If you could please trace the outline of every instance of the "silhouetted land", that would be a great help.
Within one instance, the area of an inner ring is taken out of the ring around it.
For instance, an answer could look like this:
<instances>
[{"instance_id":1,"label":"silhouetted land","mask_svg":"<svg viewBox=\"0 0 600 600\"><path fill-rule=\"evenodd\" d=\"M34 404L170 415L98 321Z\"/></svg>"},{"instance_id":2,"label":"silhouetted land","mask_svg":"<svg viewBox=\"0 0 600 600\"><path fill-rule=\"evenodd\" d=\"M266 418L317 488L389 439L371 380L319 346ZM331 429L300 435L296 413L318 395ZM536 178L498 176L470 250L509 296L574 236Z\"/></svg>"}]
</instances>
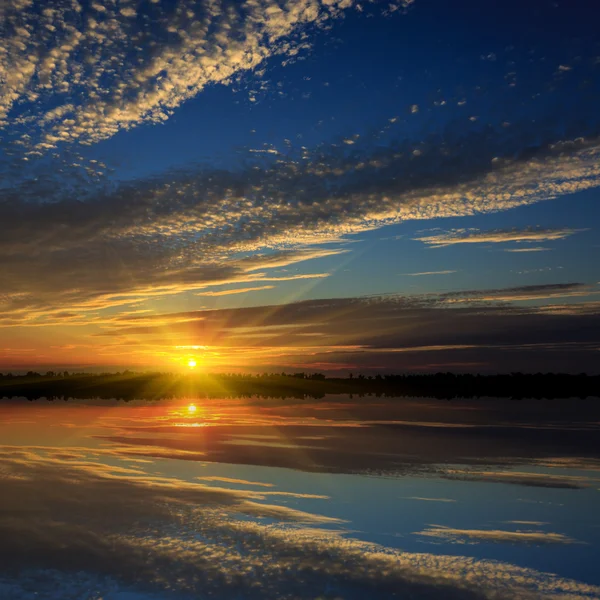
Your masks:
<instances>
[{"instance_id":1,"label":"silhouetted land","mask_svg":"<svg viewBox=\"0 0 600 600\"><path fill-rule=\"evenodd\" d=\"M76 374L49 372L45 374L31 372L25 375L0 375L0 398L24 397L31 400L45 398L49 400L88 399L115 399L129 401L137 399L156 400L198 396L206 397L321 398L328 394L386 397L427 397L440 399L489 397L518 399L527 398L543 399L600 398L600 376L560 374L523 374L481 375L442 373L422 375L400 375L352 376L345 378L326 377L322 374L286 373L256 375L240 374L220 374L216 375L194 374L150 373Z\"/></svg>"}]
</instances>

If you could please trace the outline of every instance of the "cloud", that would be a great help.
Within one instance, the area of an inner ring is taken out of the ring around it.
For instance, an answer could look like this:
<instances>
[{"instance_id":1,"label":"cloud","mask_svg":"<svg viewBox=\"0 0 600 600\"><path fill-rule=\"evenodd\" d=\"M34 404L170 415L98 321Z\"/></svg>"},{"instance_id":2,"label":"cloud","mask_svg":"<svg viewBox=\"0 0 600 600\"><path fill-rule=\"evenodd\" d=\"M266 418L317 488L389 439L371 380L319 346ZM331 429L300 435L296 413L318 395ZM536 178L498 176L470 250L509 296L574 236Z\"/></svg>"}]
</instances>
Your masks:
<instances>
[{"instance_id":1,"label":"cloud","mask_svg":"<svg viewBox=\"0 0 600 600\"><path fill-rule=\"evenodd\" d=\"M600 313L600 302L582 302L584 303L572 304L554 304L538 307L538 312L543 314L583 316L587 315L598 314Z\"/></svg>"},{"instance_id":2,"label":"cloud","mask_svg":"<svg viewBox=\"0 0 600 600\"><path fill-rule=\"evenodd\" d=\"M567 84L577 110L565 111L545 102L535 122L523 115L510 115L510 120L467 122L455 116L431 126L420 121L424 109L415 103L404 107L404 115L416 121L408 138L360 135L361 144L339 144L339 140L356 140L355 133L341 132L334 143L293 147L283 153L270 146L241 152L239 163L216 167L210 163L188 166L146 177L116 179L100 159L83 158L81 148L138 126L165 122L184 103L212 85L230 85L244 74L258 75L269 58L291 59L310 45L311 33L329 26L357 4L350 0L319 2L313 0L232 2L124 3L51 0L41 9L28 0L8 0L1 5L0 126L14 156L3 163L5 201L0 206L0 251L4 290L0 299L0 322L5 325L66 322L65 311L80 325L97 312L226 283L240 283L249 272L342 253L346 248L316 249L321 243L340 244L351 235L395 223L496 212L596 187L600 170L597 118L591 90ZM384 3L373 9L389 12L411 3ZM526 101L522 114L535 105Z\"/></svg>"},{"instance_id":3,"label":"cloud","mask_svg":"<svg viewBox=\"0 0 600 600\"><path fill-rule=\"evenodd\" d=\"M458 272L455 270L445 270L441 271L431 271L427 272L411 273L406 273L402 275L411 276L419 276L440 275L445 275L454 273Z\"/></svg>"},{"instance_id":4,"label":"cloud","mask_svg":"<svg viewBox=\"0 0 600 600\"><path fill-rule=\"evenodd\" d=\"M525 525L536 526L540 527L541 526L548 525L551 523L540 521L532 521L516 520L512 520L510 521L506 521L504 522L510 524Z\"/></svg>"},{"instance_id":5,"label":"cloud","mask_svg":"<svg viewBox=\"0 0 600 600\"><path fill-rule=\"evenodd\" d=\"M516 531L494 530L460 529L433 525L419 532L414 532L417 535L436 538L458 543L475 543L482 542L543 545L548 544L573 544L580 543L570 537L563 534L539 531Z\"/></svg>"},{"instance_id":6,"label":"cloud","mask_svg":"<svg viewBox=\"0 0 600 600\"><path fill-rule=\"evenodd\" d=\"M291 509L255 503L256 493L211 488L172 478L158 477L96 463L82 463L47 459L42 448L33 451L4 446L0 452L1 472L19 476L3 479L3 492L0 498L0 556L7 571L0 580L0 590L17 599L33 590L50 589L63 598L74 589L93 589L107 597L135 593L139 588L150 594L178 593L190 595L240 595L251 598L291 595L301 598L314 598L326 589L344 597L355 598L357 588L369 597L390 598L399 594L442 600L451 597L462 600L523 598L529 600L568 594L573 600L599 594L596 587L496 561L477 560L467 557L400 552L339 535L344 531L278 523L292 515L308 520L308 515ZM235 516L240 511L269 517L273 524ZM26 571L10 575L11 567L27 565Z\"/></svg>"},{"instance_id":7,"label":"cloud","mask_svg":"<svg viewBox=\"0 0 600 600\"><path fill-rule=\"evenodd\" d=\"M568 228L554 229L528 228L530 229L494 230L481 231L476 229L457 229L438 234L420 237L413 239L424 243L433 248L438 248L467 243L480 243L535 242L561 240L586 229L572 229ZM527 248L523 249L508 249L504 251L512 252L539 251L541 248Z\"/></svg>"},{"instance_id":8,"label":"cloud","mask_svg":"<svg viewBox=\"0 0 600 600\"><path fill-rule=\"evenodd\" d=\"M198 506L204 505L210 508L227 507L233 511L248 515L270 517L285 521L304 523L340 523L339 519L310 514L284 507L257 503L269 492L239 491L190 483L166 477L146 476L143 470L111 465L89 461L65 460L55 457L45 456L37 450L21 450L15 447L5 446L2 450L3 474L14 475L18 481L29 482L37 478L41 490L54 478L50 470L60 465L60 471L56 483L67 482L66 488L79 483L86 498L86 510L92 513L96 510L100 510L99 499L93 501L94 494L100 493L104 487L108 493L113 483L116 488L123 486L128 489L129 496L123 503L123 513L140 509L139 516L153 514L158 517L164 514L161 506L152 506L153 502L192 503ZM11 489L4 494L0 503L4 512L13 512L18 508L21 489ZM39 509L40 500L30 499L20 507L25 513ZM70 505L75 511L82 497L77 495L71 500L60 498L63 505L61 512ZM188 452L170 450L170 458L184 458ZM145 451L144 456L155 456L153 447L138 449ZM149 505L147 511L140 508L145 494ZM116 501L117 497L104 497L107 502ZM122 454L123 449L109 449L115 453ZM157 457L165 457L160 452ZM126 454L131 449L125 448ZM135 474L135 478L128 477Z\"/></svg>"},{"instance_id":9,"label":"cloud","mask_svg":"<svg viewBox=\"0 0 600 600\"><path fill-rule=\"evenodd\" d=\"M587 471L600 471L600 459L591 457L548 457L534 461L536 465L547 468L580 470Z\"/></svg>"},{"instance_id":10,"label":"cloud","mask_svg":"<svg viewBox=\"0 0 600 600\"><path fill-rule=\"evenodd\" d=\"M76 0L53 0L38 11L31 2L8 0L2 4L2 32L5 43L0 58L0 77L4 82L0 99L0 126L8 124L17 115L26 114L24 132L19 141L28 145L34 153L42 153L68 142L94 143L144 123L161 123L168 119L181 104L199 94L209 85L230 84L237 75L254 70L270 57L278 55L290 59L308 45L306 28L322 28L353 5L354 1L316 2L309 0L251 2L242 7L232 2L201 2L187 0L169 8L158 2L144 3L136 7L109 2L95 2L88 9Z\"/></svg>"},{"instance_id":11,"label":"cloud","mask_svg":"<svg viewBox=\"0 0 600 600\"><path fill-rule=\"evenodd\" d=\"M553 306L517 306L515 303L550 300L561 298L588 298L597 292L596 288L580 283L559 283L491 289L452 291L438 294L416 294L412 295L394 294L371 296L307 300L285 304L232 309L204 310L162 314L135 314L122 316L105 323L111 334L127 332L152 333L153 328L135 329L125 329L121 327L155 322L157 327L165 323L173 323L181 333L189 329L189 325L176 326L177 322L200 321L204 330L210 330L213 324L218 327L226 324L227 330L232 332L257 333L290 335L285 329L302 327L304 332L323 333L328 335L343 334L345 327L351 327L353 331L362 331L363 327L375 332L379 323L385 322L387 327L392 328L397 324L405 327L407 317L427 314L431 317L447 318L448 310L453 311L452 315L476 318L488 315L495 318L508 317L518 318L523 315L538 315ZM434 349L446 346L440 337L432 344L411 344L410 347L430 347ZM582 303L590 314L597 303Z\"/></svg>"},{"instance_id":12,"label":"cloud","mask_svg":"<svg viewBox=\"0 0 600 600\"><path fill-rule=\"evenodd\" d=\"M547 474L531 472L505 471L479 471L457 470L449 470L443 476L450 479L456 479L470 481L477 481L495 483L502 483L526 486L529 487L544 487L562 489L582 489L589 486L593 480L587 477L570 475Z\"/></svg>"},{"instance_id":13,"label":"cloud","mask_svg":"<svg viewBox=\"0 0 600 600\"><path fill-rule=\"evenodd\" d=\"M306 261L346 254L349 250L342 248L300 248L292 250L280 250L276 252L267 254L262 253L254 254L239 261L241 266L248 272L252 272L260 269L271 268L280 268ZM295 276L290 276L290 279L309 277L309 275L297 275ZM333 241L341 242L344 241L340 239L328 240Z\"/></svg>"},{"instance_id":14,"label":"cloud","mask_svg":"<svg viewBox=\"0 0 600 600\"><path fill-rule=\"evenodd\" d=\"M217 371L234 363L240 368L271 369L371 369L396 371L405 370L482 370L506 371L521 370L525 359L532 370L552 370L578 372L596 370L596 353L600 343L597 335L600 312L598 302L590 301L599 290L578 282L504 288L455 291L438 294L392 295L307 300L289 303L226 309L208 309L169 313L139 312L82 318L76 324L96 324L97 332L88 338L85 347L70 344L58 349L52 341L52 361L71 356L80 361L82 349L125 365L163 364L193 350L206 366Z\"/></svg>"},{"instance_id":15,"label":"cloud","mask_svg":"<svg viewBox=\"0 0 600 600\"><path fill-rule=\"evenodd\" d=\"M211 476L205 476L203 477L197 477L198 480L213 482L218 482L229 483L237 485L243 485L265 487L273 487L273 484L268 483L256 482L240 479L231 478L227 477Z\"/></svg>"},{"instance_id":16,"label":"cloud","mask_svg":"<svg viewBox=\"0 0 600 600\"><path fill-rule=\"evenodd\" d=\"M201 451L194 451L179 449L165 449L158 445L148 444L142 447L122 446L124 447L112 447L109 452L119 456L137 456L183 460L196 461L206 459L205 453Z\"/></svg>"},{"instance_id":17,"label":"cloud","mask_svg":"<svg viewBox=\"0 0 600 600\"><path fill-rule=\"evenodd\" d=\"M568 297L587 297L596 293L597 291L594 287L583 284L575 283L561 283L559 284L549 284L518 286L500 289L476 290L469 292L448 292L442 296L447 303L458 302L508 302L521 301L544 300L555 298Z\"/></svg>"},{"instance_id":18,"label":"cloud","mask_svg":"<svg viewBox=\"0 0 600 600\"><path fill-rule=\"evenodd\" d=\"M537 412L534 423L523 414L523 402L513 409L501 402L473 411L473 403L454 407L443 401L408 406L392 401L366 405L358 400L343 405L320 402L313 406L304 404L301 412L289 404L258 413L243 400L236 400L237 392L218 383L215 388L203 388L209 396L231 397L229 414L223 414L222 401L206 400L203 418L209 424L218 415L218 427L182 427L180 415L143 421L138 418L110 420L104 424L107 431L98 437L107 445L105 453L128 456L128 447L139 456L153 456L159 447L164 458L178 459L200 454L195 460L293 469L301 471L331 473L384 473L398 475L432 474L446 479L575 490L597 486L597 473L564 476L558 469L576 468L580 457L598 444L594 423L572 424L573 415L558 411L541 422ZM547 448L564 453L564 460L546 462ZM487 441L486 460L488 467L482 466L480 442L483 436ZM528 471L539 467L553 470L544 477ZM442 498L414 497L415 501L442 501ZM153 437L155 446L148 446L148 435ZM534 409L536 401L523 400ZM437 443L430 443L433 430ZM470 465L459 469L451 465Z\"/></svg>"},{"instance_id":19,"label":"cloud","mask_svg":"<svg viewBox=\"0 0 600 600\"><path fill-rule=\"evenodd\" d=\"M255 291L260 291L265 290L274 289L274 285L266 285L262 286L231 289L215 291L211 291L199 292L195 295L202 296L221 296L238 294L242 294Z\"/></svg>"},{"instance_id":20,"label":"cloud","mask_svg":"<svg viewBox=\"0 0 600 600\"><path fill-rule=\"evenodd\" d=\"M527 247L525 248L513 248L503 249L504 252L518 253L529 252L536 252L547 251L551 250L550 248L540 247Z\"/></svg>"},{"instance_id":21,"label":"cloud","mask_svg":"<svg viewBox=\"0 0 600 600\"><path fill-rule=\"evenodd\" d=\"M419 497L413 496L411 497L405 497L404 499L423 501L434 502L436 502L453 503L457 501L453 499L443 498L433 498Z\"/></svg>"},{"instance_id":22,"label":"cloud","mask_svg":"<svg viewBox=\"0 0 600 600\"><path fill-rule=\"evenodd\" d=\"M0 317L6 324L46 321L55 313L92 312L118 306L130 306L145 299L195 290L212 285L245 281L256 271L347 253L349 249L338 247L347 236L402 221L495 212L596 186L600 165L593 137L568 144L556 141L554 131L544 135L525 124L521 135L544 139L532 159L530 155L492 165L493 157L516 151L500 131L466 131L464 143L445 146L433 135L423 141L422 156L412 157L412 141L400 141L383 148L373 143L358 155L346 156L333 146L307 151L302 158L294 156L252 162L240 169L191 168L148 178L95 187L72 179L68 186L50 170L47 174L24 178L22 185L11 188L11 201L0 204L0 253L3 258L3 295L0 301ZM518 234L541 237L539 231ZM567 235L565 231L546 235Z\"/></svg>"}]
</instances>

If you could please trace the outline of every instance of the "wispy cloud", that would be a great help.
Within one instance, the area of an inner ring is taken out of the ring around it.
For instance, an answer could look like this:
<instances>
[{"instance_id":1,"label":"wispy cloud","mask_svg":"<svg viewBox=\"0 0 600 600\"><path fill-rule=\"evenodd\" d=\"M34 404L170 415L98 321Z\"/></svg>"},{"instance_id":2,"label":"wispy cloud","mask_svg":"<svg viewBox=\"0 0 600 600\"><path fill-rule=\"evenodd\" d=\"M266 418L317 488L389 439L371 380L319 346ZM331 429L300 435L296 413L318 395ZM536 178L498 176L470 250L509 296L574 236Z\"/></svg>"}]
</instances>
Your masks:
<instances>
[{"instance_id":1,"label":"wispy cloud","mask_svg":"<svg viewBox=\"0 0 600 600\"><path fill-rule=\"evenodd\" d=\"M437 234L419 237L413 239L424 243L433 248L439 248L459 244L501 243L512 242L533 242L561 240L586 229L573 229L569 228L553 229L529 228L530 229L492 230L483 231L475 229L457 229ZM514 252L539 251L544 248L527 248L523 249L508 249L505 251Z\"/></svg>"},{"instance_id":2,"label":"wispy cloud","mask_svg":"<svg viewBox=\"0 0 600 600\"><path fill-rule=\"evenodd\" d=\"M402 275L409 276L419 276L440 275L445 275L455 273L458 271L454 270L443 270L441 271L431 271L427 272L409 273L405 273Z\"/></svg>"},{"instance_id":3,"label":"wispy cloud","mask_svg":"<svg viewBox=\"0 0 600 600\"><path fill-rule=\"evenodd\" d=\"M246 480L233 478L217 476L205 476L203 477L199 477L196 479L203 481L228 483L238 485L242 485L264 487L273 487L273 484L267 483L250 481Z\"/></svg>"},{"instance_id":4,"label":"wispy cloud","mask_svg":"<svg viewBox=\"0 0 600 600\"><path fill-rule=\"evenodd\" d=\"M195 295L202 296L213 296L215 297L222 296L239 294L243 294L256 291L262 291L267 290L274 289L274 285L263 285L265 286L250 287L230 289L215 291L211 291L199 292Z\"/></svg>"},{"instance_id":5,"label":"wispy cloud","mask_svg":"<svg viewBox=\"0 0 600 600\"><path fill-rule=\"evenodd\" d=\"M497 289L449 292L441 296L447 303L482 302L506 302L544 300L555 298L578 297L586 297L591 296L599 292L595 287L578 283L560 283L554 284L528 285Z\"/></svg>"},{"instance_id":6,"label":"wispy cloud","mask_svg":"<svg viewBox=\"0 0 600 600\"><path fill-rule=\"evenodd\" d=\"M517 253L531 252L535 252L550 251L551 249L552 248L541 247L536 247L515 248L511 248L503 249L504 252Z\"/></svg>"},{"instance_id":7,"label":"wispy cloud","mask_svg":"<svg viewBox=\"0 0 600 600\"><path fill-rule=\"evenodd\" d=\"M593 480L588 477L571 475L549 474L533 472L505 471L480 471L458 470L449 470L444 476L452 479L521 485L529 487L545 487L561 489L579 489L588 487Z\"/></svg>"},{"instance_id":8,"label":"wispy cloud","mask_svg":"<svg viewBox=\"0 0 600 600\"><path fill-rule=\"evenodd\" d=\"M501 543L524 544L572 544L581 543L566 535L558 533L539 531L516 531L494 530L460 529L433 525L419 532L415 532L417 535L436 538L451 541L458 543L473 543L484 542Z\"/></svg>"},{"instance_id":9,"label":"wispy cloud","mask_svg":"<svg viewBox=\"0 0 600 600\"><path fill-rule=\"evenodd\" d=\"M457 500L445 498L436 498L420 497L412 496L410 497L406 497L403 499L433 502L453 503Z\"/></svg>"},{"instance_id":10,"label":"wispy cloud","mask_svg":"<svg viewBox=\"0 0 600 600\"><path fill-rule=\"evenodd\" d=\"M586 302L570 304L552 304L538 307L537 311L541 314L572 316L580 316L600 314L600 302L590 301L592 302Z\"/></svg>"},{"instance_id":11,"label":"wispy cloud","mask_svg":"<svg viewBox=\"0 0 600 600\"><path fill-rule=\"evenodd\" d=\"M549 525L550 523L549 522L541 521L516 520L511 520L509 521L505 521L505 523L512 524L521 525L525 525L541 527L542 526Z\"/></svg>"}]
</instances>

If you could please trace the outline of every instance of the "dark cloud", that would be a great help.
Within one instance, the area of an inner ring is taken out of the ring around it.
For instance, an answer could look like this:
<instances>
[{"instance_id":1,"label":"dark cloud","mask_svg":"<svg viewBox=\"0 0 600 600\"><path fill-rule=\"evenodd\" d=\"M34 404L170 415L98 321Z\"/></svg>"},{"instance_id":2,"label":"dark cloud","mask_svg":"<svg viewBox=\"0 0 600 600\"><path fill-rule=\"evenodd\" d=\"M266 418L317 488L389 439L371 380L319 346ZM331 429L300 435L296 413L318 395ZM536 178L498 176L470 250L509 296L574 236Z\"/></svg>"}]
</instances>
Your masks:
<instances>
[{"instance_id":1,"label":"dark cloud","mask_svg":"<svg viewBox=\"0 0 600 600\"><path fill-rule=\"evenodd\" d=\"M587 487L597 480L593 478L582 476L548 474L544 473L509 471L484 471L452 470L443 475L448 478L469 481L475 481L521 485L529 487L545 487L563 489L581 489Z\"/></svg>"},{"instance_id":2,"label":"dark cloud","mask_svg":"<svg viewBox=\"0 0 600 600\"><path fill-rule=\"evenodd\" d=\"M398 295L312 300L280 305L233 309L196 311L161 315L134 315L106 323L101 339L117 336L159 348L171 345L174 334L182 347L204 346L225 348L232 353L255 353L258 369L270 365L323 369L344 368L403 370L412 369L441 370L464 370L522 370L521 364L526 363L532 370L596 371L596 351L600 346L600 317L596 302L585 302L596 293L596 287L575 283L541 285L408 296ZM572 297L577 304L552 306L551 301ZM162 332L167 324L170 334L164 337Z\"/></svg>"},{"instance_id":3,"label":"dark cloud","mask_svg":"<svg viewBox=\"0 0 600 600\"><path fill-rule=\"evenodd\" d=\"M458 408L453 409L458 415L446 420L442 403L430 403L424 408L405 409L393 401L383 403L376 409L361 409L358 403L345 406L348 418L336 420L337 407L323 406L330 418L327 422L317 418L324 413L307 411L302 419L288 415L282 420L271 414L263 423L224 424L187 432L178 425L142 425L113 423L108 432L98 437L105 443L110 443L110 453L122 456L142 456L290 468L309 472L414 474L433 472L448 479L570 489L589 487L597 479L594 473L577 476L564 476L554 473L544 475L526 470L527 465L562 468L577 464L581 456L597 457L598 432L594 425L553 424L550 416L541 424L513 421L510 417L482 408L477 420L458 419L467 415ZM452 463L471 465L469 469L451 468ZM427 417L427 410L436 410L435 421ZM486 459L481 458L481 445L485 441ZM528 406L539 415L543 406ZM150 447L147 435L157 436ZM509 471L511 466L522 470Z\"/></svg>"}]
</instances>

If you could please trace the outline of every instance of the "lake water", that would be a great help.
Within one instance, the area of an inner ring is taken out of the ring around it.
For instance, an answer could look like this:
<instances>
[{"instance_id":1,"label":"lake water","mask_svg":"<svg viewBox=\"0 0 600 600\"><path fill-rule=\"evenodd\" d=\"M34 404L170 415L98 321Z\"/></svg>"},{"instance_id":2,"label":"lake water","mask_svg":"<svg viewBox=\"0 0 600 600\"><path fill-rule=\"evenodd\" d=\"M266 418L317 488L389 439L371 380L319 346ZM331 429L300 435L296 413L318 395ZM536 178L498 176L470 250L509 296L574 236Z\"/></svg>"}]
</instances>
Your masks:
<instances>
[{"instance_id":1,"label":"lake water","mask_svg":"<svg viewBox=\"0 0 600 600\"><path fill-rule=\"evenodd\" d=\"M221 598L235 600L262 598L326 599L403 598L600 598L600 410L593 401L442 401L419 399L344 398L337 396L316 401L194 398L168 403L5 401L0 405L0 599L148 600Z\"/></svg>"}]
</instances>

